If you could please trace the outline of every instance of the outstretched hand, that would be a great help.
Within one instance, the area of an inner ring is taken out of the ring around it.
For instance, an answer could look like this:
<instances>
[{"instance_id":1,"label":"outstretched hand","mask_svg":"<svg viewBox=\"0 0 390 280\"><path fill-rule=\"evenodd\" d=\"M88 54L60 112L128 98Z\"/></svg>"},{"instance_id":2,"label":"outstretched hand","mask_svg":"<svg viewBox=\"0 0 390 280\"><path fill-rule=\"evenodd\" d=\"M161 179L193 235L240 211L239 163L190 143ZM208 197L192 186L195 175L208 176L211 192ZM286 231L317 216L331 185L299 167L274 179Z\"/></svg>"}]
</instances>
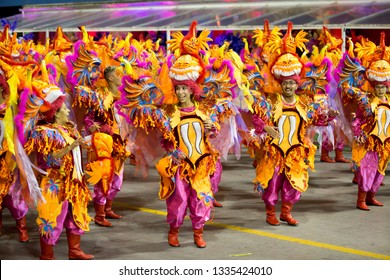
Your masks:
<instances>
[{"instance_id":1,"label":"outstretched hand","mask_svg":"<svg viewBox=\"0 0 390 280\"><path fill-rule=\"evenodd\" d=\"M94 125L91 125L89 129L91 133L98 132L99 132L100 128L100 125L96 123L92 124Z\"/></svg>"},{"instance_id":2,"label":"outstretched hand","mask_svg":"<svg viewBox=\"0 0 390 280\"><path fill-rule=\"evenodd\" d=\"M72 144L71 143L72 149L77 147L78 146L84 146L85 144L85 140L81 137L77 138Z\"/></svg>"}]
</instances>

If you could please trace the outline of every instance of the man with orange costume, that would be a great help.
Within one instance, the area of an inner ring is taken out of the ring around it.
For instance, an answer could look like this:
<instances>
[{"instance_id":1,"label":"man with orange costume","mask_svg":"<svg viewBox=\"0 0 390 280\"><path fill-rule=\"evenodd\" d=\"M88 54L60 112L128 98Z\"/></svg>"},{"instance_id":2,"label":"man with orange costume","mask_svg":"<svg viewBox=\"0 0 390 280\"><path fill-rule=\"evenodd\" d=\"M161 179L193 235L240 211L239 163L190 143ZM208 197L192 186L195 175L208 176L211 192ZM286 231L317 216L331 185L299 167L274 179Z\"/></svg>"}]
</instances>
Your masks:
<instances>
[{"instance_id":1,"label":"man with orange costume","mask_svg":"<svg viewBox=\"0 0 390 280\"><path fill-rule=\"evenodd\" d=\"M357 47L352 52L353 46L351 43L348 53L345 54L340 73L340 87L342 90L343 99L347 103L353 102L357 108L354 114L352 126L354 134L354 139L352 147L352 153L353 169L358 185L358 191L356 207L361 210L370 211L369 205L376 206L383 206L383 203L374 198L383 181L388 163L390 159L389 121L390 115L390 99L388 95L390 83L390 53L385 45L384 33L382 33L379 47L371 42L365 41L356 44ZM366 79L369 83L365 84ZM354 56L356 51L357 57ZM367 93L364 89L368 89Z\"/></svg>"},{"instance_id":2,"label":"man with orange costume","mask_svg":"<svg viewBox=\"0 0 390 280\"><path fill-rule=\"evenodd\" d=\"M83 39L75 43L74 53L66 57L66 60L69 70L67 79L70 84L74 85L73 100L73 106L86 110L86 114L82 118L84 125L83 133L88 143L88 162L86 166L87 173L90 177L87 181L94 185L94 189L93 200L95 212L94 223L100 226L111 227L112 223L105 217L118 218L122 217L112 211L112 201L113 197L109 197L113 184L117 183L122 184L122 180L114 180L118 169L120 173L123 166L123 159L117 166L113 154L116 151L119 158L126 157L127 153L123 144L116 145L120 137L114 141L113 136L115 136L112 126L115 122L115 116L112 111L113 109L114 94L107 88L99 88L96 82L100 79L101 61L97 56L97 54L91 46L95 46L91 40L84 35ZM119 77L114 82L116 90L119 85ZM120 187L113 189L112 195L115 196Z\"/></svg>"},{"instance_id":3,"label":"man with orange costume","mask_svg":"<svg viewBox=\"0 0 390 280\"><path fill-rule=\"evenodd\" d=\"M301 193L308 189L308 169L314 169L314 157L317 148L306 135L307 128L310 124L326 119L330 121L337 115L337 111L329 110L329 115L324 113L319 103L310 102L303 96L297 96L296 91L300 82L300 76L303 64L295 53L296 47L302 48L305 41L305 32L301 31L293 38L291 34L293 24L289 23L288 30L283 38L275 36L268 44L276 50L280 50L281 54L272 60L271 72L283 90L281 94L276 93L274 103L270 104L261 96L254 106L256 113L253 118L256 134L266 139L261 145L260 154L256 168L255 189L261 194L266 207L266 223L277 227L280 223L276 216L275 206L281 193L282 205L280 219L289 225L296 226L300 223L291 216L292 206L300 199Z\"/></svg>"}]
</instances>

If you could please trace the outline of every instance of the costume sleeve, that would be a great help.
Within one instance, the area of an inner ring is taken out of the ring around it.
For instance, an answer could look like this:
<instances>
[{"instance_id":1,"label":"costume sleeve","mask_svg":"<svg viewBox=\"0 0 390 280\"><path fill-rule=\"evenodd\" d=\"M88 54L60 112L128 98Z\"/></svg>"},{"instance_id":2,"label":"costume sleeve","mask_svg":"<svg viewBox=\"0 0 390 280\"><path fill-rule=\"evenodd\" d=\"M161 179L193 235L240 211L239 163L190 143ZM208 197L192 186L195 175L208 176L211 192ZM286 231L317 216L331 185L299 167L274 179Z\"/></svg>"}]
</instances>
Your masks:
<instances>
[{"instance_id":1,"label":"costume sleeve","mask_svg":"<svg viewBox=\"0 0 390 280\"><path fill-rule=\"evenodd\" d=\"M220 129L219 124L223 123L226 119L229 119L229 117L236 114L235 107L232 102L233 101L229 98L219 98L221 99L216 99L215 103L213 106L212 105L210 118L216 126L216 130L213 131L215 132Z\"/></svg>"},{"instance_id":2,"label":"costume sleeve","mask_svg":"<svg viewBox=\"0 0 390 280\"><path fill-rule=\"evenodd\" d=\"M260 135L265 133L264 128L267 125L272 125L272 107L270 103L263 97L259 95L256 99L256 101L253 105L254 114L252 118L252 122L254 126L256 134Z\"/></svg>"},{"instance_id":3,"label":"costume sleeve","mask_svg":"<svg viewBox=\"0 0 390 280\"><path fill-rule=\"evenodd\" d=\"M343 89L342 94L342 98L344 102L345 103L349 102L353 102L357 103L358 107L358 110L362 112L362 116L365 117L371 117L373 114L367 94L359 89L354 87L347 87Z\"/></svg>"},{"instance_id":4,"label":"costume sleeve","mask_svg":"<svg viewBox=\"0 0 390 280\"><path fill-rule=\"evenodd\" d=\"M32 132L30 137L28 141L24 146L26 153L30 154L34 152L38 153L45 163L46 167L60 168L63 163L63 159L57 159L52 156L53 153L63 148L67 145L65 140L62 136L57 130L43 126L38 126Z\"/></svg>"},{"instance_id":5,"label":"costume sleeve","mask_svg":"<svg viewBox=\"0 0 390 280\"><path fill-rule=\"evenodd\" d=\"M46 155L50 154L59 150L66 146L66 141L58 131L54 129L42 126L40 126L32 131L31 136L27 143L25 145L25 149L28 155L34 151Z\"/></svg>"},{"instance_id":6,"label":"costume sleeve","mask_svg":"<svg viewBox=\"0 0 390 280\"><path fill-rule=\"evenodd\" d=\"M266 123L259 115L255 114L257 115L253 115L252 120L253 124L255 128L255 132L256 134L260 134L264 133L264 128L266 125Z\"/></svg>"}]
</instances>

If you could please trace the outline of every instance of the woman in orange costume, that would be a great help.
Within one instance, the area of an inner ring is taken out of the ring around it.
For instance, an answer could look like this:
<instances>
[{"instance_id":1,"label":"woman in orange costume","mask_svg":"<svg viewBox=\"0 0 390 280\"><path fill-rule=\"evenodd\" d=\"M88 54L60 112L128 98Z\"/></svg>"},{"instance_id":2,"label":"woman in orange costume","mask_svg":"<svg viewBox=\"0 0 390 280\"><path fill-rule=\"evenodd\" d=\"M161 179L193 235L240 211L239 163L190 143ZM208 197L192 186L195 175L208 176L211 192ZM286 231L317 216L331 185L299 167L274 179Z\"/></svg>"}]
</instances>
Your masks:
<instances>
[{"instance_id":1,"label":"woman in orange costume","mask_svg":"<svg viewBox=\"0 0 390 280\"><path fill-rule=\"evenodd\" d=\"M178 235L179 228L183 223L188 207L190 212L190 216L194 233L194 241L197 247L201 248L206 247L206 243L203 239L203 228L205 223L210 217L212 194L210 177L215 171L217 160L217 156L211 147L208 138L215 128L210 118L203 112L196 108L194 99L199 96L201 91L196 82L190 79L174 79L179 77L173 73L171 68L171 75L175 88L175 92L179 100L177 108L171 116L170 123L172 129L176 137L173 147L171 147L171 157L175 159L171 161L161 161L157 167L160 172L169 170L171 179L175 182L173 190L171 184L165 184L163 179L161 186L163 189L168 187L170 192L166 194L167 216L167 221L170 225L168 237L168 241L170 245L175 247L179 246ZM188 66L187 62L194 61L191 56L180 56L172 67L178 66L182 69ZM171 163L167 166L163 167L167 162Z\"/></svg>"},{"instance_id":2,"label":"woman in orange costume","mask_svg":"<svg viewBox=\"0 0 390 280\"><path fill-rule=\"evenodd\" d=\"M26 152L30 155L34 153L39 165L46 173L42 175L41 189L46 202L40 202L37 206L38 215L37 222L39 227L41 250L40 259L54 259L53 246L57 244L63 228L66 228L69 251L68 255L69 259L88 260L95 256L84 253L80 248L80 240L85 231L89 231L89 224L91 219L87 211L87 206L91 198L86 182L81 163L81 152L80 147L83 141L73 123L68 120L69 110L64 102L65 94L55 85L48 83L48 78L43 76L42 80L34 79L33 88L39 97L43 99L44 103L40 108L42 119L31 132L30 137L25 145Z\"/></svg>"}]
</instances>

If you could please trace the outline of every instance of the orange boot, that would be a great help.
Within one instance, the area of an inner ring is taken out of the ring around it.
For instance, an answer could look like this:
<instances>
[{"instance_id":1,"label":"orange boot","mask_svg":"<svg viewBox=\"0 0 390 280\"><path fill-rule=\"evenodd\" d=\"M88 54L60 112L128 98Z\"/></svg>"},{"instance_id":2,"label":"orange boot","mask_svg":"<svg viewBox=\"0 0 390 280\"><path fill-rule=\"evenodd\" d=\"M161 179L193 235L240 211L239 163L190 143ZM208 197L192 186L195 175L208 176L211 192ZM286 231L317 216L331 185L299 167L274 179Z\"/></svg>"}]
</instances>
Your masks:
<instances>
[{"instance_id":1,"label":"orange boot","mask_svg":"<svg viewBox=\"0 0 390 280\"><path fill-rule=\"evenodd\" d=\"M45 243L41 236L40 237L40 243L41 251L40 260L55 260L53 249L53 245L48 245L50 244Z\"/></svg>"},{"instance_id":2,"label":"orange boot","mask_svg":"<svg viewBox=\"0 0 390 280\"><path fill-rule=\"evenodd\" d=\"M70 260L89 260L95 258L93 257L95 256L84 253L80 248L80 244L81 236L79 235L72 234L68 232L67 231L68 249L68 256Z\"/></svg>"},{"instance_id":3,"label":"orange boot","mask_svg":"<svg viewBox=\"0 0 390 280\"><path fill-rule=\"evenodd\" d=\"M215 199L213 201L213 206L216 207L223 207L223 205Z\"/></svg>"},{"instance_id":4,"label":"orange boot","mask_svg":"<svg viewBox=\"0 0 390 280\"><path fill-rule=\"evenodd\" d=\"M361 191L359 188L358 190L358 195L356 207L359 209L366 211L370 211L370 208L367 206L366 201L367 192Z\"/></svg>"},{"instance_id":5,"label":"orange boot","mask_svg":"<svg viewBox=\"0 0 390 280\"><path fill-rule=\"evenodd\" d=\"M266 222L271 225L275 226L279 226L280 224L279 220L276 217L275 206L266 205Z\"/></svg>"},{"instance_id":6,"label":"orange boot","mask_svg":"<svg viewBox=\"0 0 390 280\"><path fill-rule=\"evenodd\" d=\"M193 229L194 235L194 241L195 245L199 248L204 248L206 247L206 243L203 239L203 228L199 228L201 229Z\"/></svg>"},{"instance_id":7,"label":"orange boot","mask_svg":"<svg viewBox=\"0 0 390 280\"><path fill-rule=\"evenodd\" d=\"M168 235L168 242L170 246L175 247L180 247L180 244L178 238L179 228L175 228L171 227L170 228Z\"/></svg>"},{"instance_id":8,"label":"orange boot","mask_svg":"<svg viewBox=\"0 0 390 280\"><path fill-rule=\"evenodd\" d=\"M116 219L121 219L122 217L122 216L116 213L112 210L112 206L113 200L108 200L107 198L105 206L105 215L107 218Z\"/></svg>"},{"instance_id":9,"label":"orange boot","mask_svg":"<svg viewBox=\"0 0 390 280\"><path fill-rule=\"evenodd\" d=\"M105 219L105 209L104 211L105 205L101 205L96 203L94 203L94 206L96 214L94 218L95 224L99 225L100 226L106 227L110 227L113 225L109 221Z\"/></svg>"},{"instance_id":10,"label":"orange boot","mask_svg":"<svg viewBox=\"0 0 390 280\"><path fill-rule=\"evenodd\" d=\"M343 154L343 151L339 149L336 149L335 152L336 153L335 160L337 162L348 163L352 162L351 161L345 158Z\"/></svg>"},{"instance_id":11,"label":"orange boot","mask_svg":"<svg viewBox=\"0 0 390 280\"><path fill-rule=\"evenodd\" d=\"M384 206L384 204L376 199L375 197L375 193L373 192L368 192L366 198L366 203L367 205L378 206Z\"/></svg>"},{"instance_id":12,"label":"orange boot","mask_svg":"<svg viewBox=\"0 0 390 280\"><path fill-rule=\"evenodd\" d=\"M329 152L323 147L325 146L322 146L321 151L321 156L320 161L322 162L333 163L336 161L334 160L333 159L329 157Z\"/></svg>"},{"instance_id":13,"label":"orange boot","mask_svg":"<svg viewBox=\"0 0 390 280\"><path fill-rule=\"evenodd\" d=\"M16 220L16 223L19 234L19 241L23 243L27 242L29 241L29 237L27 232L26 221L26 216L24 216L24 217L18 220Z\"/></svg>"},{"instance_id":14,"label":"orange boot","mask_svg":"<svg viewBox=\"0 0 390 280\"><path fill-rule=\"evenodd\" d=\"M287 202L283 202L280 216L280 220L288 223L288 225L294 226L298 226L299 222L292 217L291 215L292 205L294 204Z\"/></svg>"}]
</instances>

